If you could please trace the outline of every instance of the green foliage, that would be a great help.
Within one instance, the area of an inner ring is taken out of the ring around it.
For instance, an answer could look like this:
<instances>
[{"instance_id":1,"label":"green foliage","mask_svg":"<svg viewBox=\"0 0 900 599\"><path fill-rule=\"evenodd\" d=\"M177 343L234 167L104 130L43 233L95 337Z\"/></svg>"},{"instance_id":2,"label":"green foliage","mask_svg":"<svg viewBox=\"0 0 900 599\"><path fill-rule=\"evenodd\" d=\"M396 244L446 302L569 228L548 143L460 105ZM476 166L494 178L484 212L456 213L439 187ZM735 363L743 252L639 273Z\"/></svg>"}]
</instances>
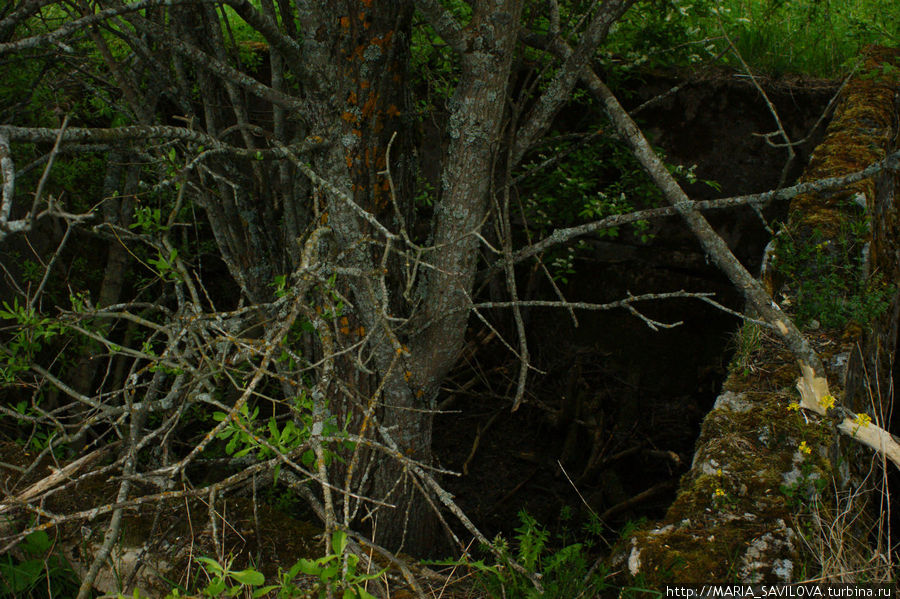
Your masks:
<instances>
[{"instance_id":1,"label":"green foliage","mask_svg":"<svg viewBox=\"0 0 900 599\"><path fill-rule=\"evenodd\" d=\"M644 175L634 158L616 142L604 137L590 139L589 143L565 141L550 144L525 165L526 172L534 172L536 176L529 177L529 195L525 202L526 217L530 228L542 233L555 226L566 226L615 214L621 214L634 210L637 198L639 205L653 204L659 200L660 194ZM557 156L567 156L549 169L544 169L543 164ZM601 236L617 237L618 229L608 229L597 232Z\"/></svg>"},{"instance_id":2,"label":"green foliage","mask_svg":"<svg viewBox=\"0 0 900 599\"><path fill-rule=\"evenodd\" d=\"M12 305L4 301L0 310L0 320L13 321L11 338L8 343L0 345L0 383L11 383L15 380L18 373L28 370L35 356L42 348L46 342L64 331L64 327L59 321L40 315L34 307L29 305L19 305L18 298L14 298Z\"/></svg>"},{"instance_id":3,"label":"green foliage","mask_svg":"<svg viewBox=\"0 0 900 599\"><path fill-rule=\"evenodd\" d=\"M161 210L158 208L152 208L148 206L138 205L135 207L133 216L134 220L128 227L133 230L138 229L142 234L154 235L168 230L168 227L162 224Z\"/></svg>"},{"instance_id":4,"label":"green foliage","mask_svg":"<svg viewBox=\"0 0 900 599\"><path fill-rule=\"evenodd\" d=\"M43 268L38 263L33 260L27 259L22 262L22 273L21 275L23 280L29 283L36 283L40 281L44 274Z\"/></svg>"},{"instance_id":5,"label":"green foliage","mask_svg":"<svg viewBox=\"0 0 900 599\"><path fill-rule=\"evenodd\" d=\"M816 472L816 468L813 462L806 460L800 464L800 474L796 481L790 484L782 484L779 489L794 510L802 510L807 506L813 505L827 488L829 481Z\"/></svg>"},{"instance_id":6,"label":"green foliage","mask_svg":"<svg viewBox=\"0 0 900 599\"><path fill-rule=\"evenodd\" d=\"M526 196L523 201L524 218L533 236L544 237L553 229L573 226L660 205L663 201L662 193L646 174L629 150L616 140L606 136L591 135L587 137L558 134L554 141L533 156L524 166ZM574 272L574 264L578 250L584 249L584 244L578 246L553 250L547 257L554 278L565 283ZM628 226L640 243L648 243L653 237L649 221L638 221ZM693 167L668 164L667 168L675 177L690 183L698 182ZM621 232L619 226L597 230L594 235L601 238L618 238ZM592 110L592 101L584 99L579 101L588 111ZM713 187L718 187L714 181L701 181Z\"/></svg>"},{"instance_id":7,"label":"green foliage","mask_svg":"<svg viewBox=\"0 0 900 599\"><path fill-rule=\"evenodd\" d=\"M385 570L374 573L363 573L358 571L359 557L347 550L348 542L346 533L336 530L332 535L332 554L313 560L301 559L287 571L278 571L278 584L265 585L265 576L253 567L240 570L233 569L234 558L227 558L224 564L207 557L200 557L195 560L210 581L200 592L200 596L213 598L242 596L255 598L275 596L279 599L308 599L312 596L308 590L299 588L296 582L297 577L302 574L319 578L318 596L322 598L330 595L344 599L376 599L366 589L368 582L381 577ZM180 599L184 597L178 589L174 589L167 595L167 599Z\"/></svg>"},{"instance_id":8,"label":"green foliage","mask_svg":"<svg viewBox=\"0 0 900 599\"><path fill-rule=\"evenodd\" d=\"M176 282L181 281L181 275L176 268L176 261L178 254L177 249L171 248L166 256L163 252L159 251L156 258L151 258L146 261L154 267L158 277L165 281Z\"/></svg>"},{"instance_id":9,"label":"green foliage","mask_svg":"<svg viewBox=\"0 0 900 599\"><path fill-rule=\"evenodd\" d=\"M681 66L706 61L720 54L723 63L740 67L740 61L729 50L722 33L722 26L752 69L774 74L799 73L830 77L841 75L855 63L862 49L869 44L896 46L900 40L900 4L892 0L725 0L713 3L707 0L645 0L636 3L614 27L601 55L613 78L639 67Z\"/></svg>"},{"instance_id":10,"label":"green foliage","mask_svg":"<svg viewBox=\"0 0 900 599\"><path fill-rule=\"evenodd\" d=\"M287 283L287 275L278 275L274 277L274 282L270 284L274 289L276 298L280 298L285 296L288 292Z\"/></svg>"},{"instance_id":11,"label":"green foliage","mask_svg":"<svg viewBox=\"0 0 900 599\"><path fill-rule=\"evenodd\" d=\"M885 62L875 66L873 69L860 73L858 78L865 80L873 80L883 82L890 85L896 85L900 78L900 68L890 63Z\"/></svg>"},{"instance_id":12,"label":"green foliage","mask_svg":"<svg viewBox=\"0 0 900 599\"><path fill-rule=\"evenodd\" d=\"M798 1L776 0L723 0L719 13L738 49L752 67L773 73L799 72L822 76L834 76L843 72L857 61L860 51L868 44L895 46L900 40L900 4L892 0L812 0ZM715 31L719 25L711 19L709 31Z\"/></svg>"},{"instance_id":13,"label":"green foliage","mask_svg":"<svg viewBox=\"0 0 900 599\"><path fill-rule=\"evenodd\" d=\"M225 597L234 597L249 590L249 596L255 598L262 597L278 587L276 585L264 586L265 578L263 574L252 568L240 570L232 570L233 558L227 559L223 565L209 557L199 557L195 560L200 564L211 580L202 591L202 596L214 598ZM179 597L177 593L168 595L172 598Z\"/></svg>"},{"instance_id":14,"label":"green foliage","mask_svg":"<svg viewBox=\"0 0 900 599\"><path fill-rule=\"evenodd\" d=\"M226 441L225 452L239 459L254 451L258 460L269 459L276 452L283 454L289 453L308 442L313 426L313 402L303 393L293 401L293 418L289 418L281 426L273 414L264 425L259 422L259 407L255 407L251 410L248 403L244 403L222 431L218 434L218 439ZM337 435L343 432L333 417L326 420L320 434L326 437ZM301 460L304 465L311 466L316 459L312 448L302 453ZM217 411L212 414L212 420L219 422L225 421L228 415L224 412ZM326 448L325 455L326 465L339 456ZM277 483L278 469L276 466L275 477Z\"/></svg>"},{"instance_id":15,"label":"green foliage","mask_svg":"<svg viewBox=\"0 0 900 599\"><path fill-rule=\"evenodd\" d=\"M827 328L844 326L852 321L865 327L888 308L896 286L887 281L880 272L864 277L866 255L863 250L867 232L864 219L854 219L844 223L839 234L829 236L819 229L800 239L784 229L772 264L793 288L798 303L792 308L800 325L815 325L814 320Z\"/></svg>"},{"instance_id":16,"label":"green foliage","mask_svg":"<svg viewBox=\"0 0 900 599\"><path fill-rule=\"evenodd\" d=\"M362 573L357 571L359 564L359 557L352 553L346 551L347 545L347 535L342 531L335 531L332 535L332 554L320 558L316 560L301 559L287 574L287 579L293 579L299 573L316 576L320 579L319 598L327 597L328 593L340 593L341 599L376 599L366 589L368 581L374 580L383 576L384 570L376 573Z\"/></svg>"},{"instance_id":17,"label":"green foliage","mask_svg":"<svg viewBox=\"0 0 900 599\"><path fill-rule=\"evenodd\" d=\"M53 550L53 544L47 533L42 530L29 534L18 547L23 557L19 560L8 553L0 557L0 598L23 599L29 598L75 596L79 587L79 581L72 567L66 560Z\"/></svg>"},{"instance_id":18,"label":"green foliage","mask_svg":"<svg viewBox=\"0 0 900 599\"><path fill-rule=\"evenodd\" d=\"M482 560L466 562L468 566L474 570L479 584L489 597L546 598L569 599L573 597L594 597L609 588L605 566L595 563L587 553L593 543L592 537L600 532L599 523L594 520L586 525L587 538L581 542L571 542L570 532L566 530L551 541L551 533L523 510L519 515L521 525L516 529L515 546L511 547L506 540L498 536L493 542L493 548L502 558L490 566ZM539 576L544 590L540 594L531 580L531 576ZM511 557L526 571L520 572L506 564ZM565 511L560 517L565 521L567 517Z\"/></svg>"},{"instance_id":19,"label":"green foliage","mask_svg":"<svg viewBox=\"0 0 900 599\"><path fill-rule=\"evenodd\" d=\"M447 46L430 25L421 22L412 30L410 72L414 78L414 86L422 92L422 96L417 103L419 112L423 114L429 113L436 109L443 109L453 93L460 74L459 64L454 52ZM471 15L471 6L463 0L451 0L444 5L462 22L468 21Z\"/></svg>"},{"instance_id":20,"label":"green foliage","mask_svg":"<svg viewBox=\"0 0 900 599\"><path fill-rule=\"evenodd\" d=\"M710 32L708 22L711 15L712 3L707 0L643 0L636 3L612 29L608 42L600 55L608 65L620 72L631 70L637 67L659 67L692 64L707 60L714 55L715 45L708 37Z\"/></svg>"}]
</instances>

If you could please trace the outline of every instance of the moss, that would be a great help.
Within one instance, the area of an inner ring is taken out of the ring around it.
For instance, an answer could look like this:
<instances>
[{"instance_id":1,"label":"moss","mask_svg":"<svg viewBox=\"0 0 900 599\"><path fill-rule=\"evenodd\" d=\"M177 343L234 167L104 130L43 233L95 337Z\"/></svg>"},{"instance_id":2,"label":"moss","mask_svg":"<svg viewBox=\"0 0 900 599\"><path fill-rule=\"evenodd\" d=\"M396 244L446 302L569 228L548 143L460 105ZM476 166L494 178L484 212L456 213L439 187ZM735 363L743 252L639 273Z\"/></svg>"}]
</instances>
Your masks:
<instances>
[{"instance_id":1,"label":"moss","mask_svg":"<svg viewBox=\"0 0 900 599\"><path fill-rule=\"evenodd\" d=\"M867 251L872 237L867 219L877 200L874 179L865 179L839 190L801 195L792 201L790 222L779 239L772 262L787 289L786 293L796 300L793 311L802 323L814 321L839 329L852 319L866 324L886 308L887 299L895 290L883 280L869 276ZM892 86L876 78L856 78L847 88L823 143L817 148L803 179L808 180L844 175L861 169L885 157L891 145L894 111ZM866 68L875 69L870 60Z\"/></svg>"}]
</instances>

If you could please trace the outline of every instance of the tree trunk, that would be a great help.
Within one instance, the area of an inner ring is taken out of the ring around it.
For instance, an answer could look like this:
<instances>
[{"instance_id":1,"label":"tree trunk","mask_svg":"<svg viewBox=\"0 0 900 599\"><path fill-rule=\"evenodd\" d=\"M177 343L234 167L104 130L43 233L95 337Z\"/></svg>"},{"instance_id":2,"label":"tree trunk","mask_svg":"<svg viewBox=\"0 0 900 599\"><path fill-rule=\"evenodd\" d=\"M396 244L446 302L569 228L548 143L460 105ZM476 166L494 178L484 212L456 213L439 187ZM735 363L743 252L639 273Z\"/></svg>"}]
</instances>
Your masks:
<instances>
[{"instance_id":1,"label":"tree trunk","mask_svg":"<svg viewBox=\"0 0 900 599\"><path fill-rule=\"evenodd\" d=\"M389 259L386 285L381 287L368 280L349 280L359 319L368 331L385 331L382 306L392 315L411 319L413 333L404 339L391 334L373 335L370 342L378 377L385 378L380 423L402 454L428 465L431 461L432 413L439 385L457 359L464 338L478 251L477 233L485 218L494 157L497 152L521 9L520 0L507 0L499 6L476 5L468 30L471 37L462 59L463 73L451 103L449 136L451 140L433 227L434 244L441 249L425 258L433 266L418 280L420 306L407 304L401 293L407 282L397 259ZM354 3L349 13L344 2L325 3L333 18L322 18L322 4L301 13L301 20L318 26L317 35L307 38L305 51L321 74L324 92L337 107L344 155L332 151L319 166L333 181L349 187L355 202L400 234L409 229L414 175L411 149L412 114L406 89L412 5L401 1L372 8L365 2ZM376 541L387 547L415 553L433 552L436 521L425 498L418 492L401 464L383 459L373 474L372 495L398 507L378 509L374 527ZM370 272L380 267L380 250L359 243L375 233L346 203L332 196L328 204L329 218L340 247L348 254L352 267ZM322 137L334 130L334 114L325 113L319 122ZM392 191L384 169L389 166L394 184ZM393 138L389 165L386 151Z\"/></svg>"}]
</instances>

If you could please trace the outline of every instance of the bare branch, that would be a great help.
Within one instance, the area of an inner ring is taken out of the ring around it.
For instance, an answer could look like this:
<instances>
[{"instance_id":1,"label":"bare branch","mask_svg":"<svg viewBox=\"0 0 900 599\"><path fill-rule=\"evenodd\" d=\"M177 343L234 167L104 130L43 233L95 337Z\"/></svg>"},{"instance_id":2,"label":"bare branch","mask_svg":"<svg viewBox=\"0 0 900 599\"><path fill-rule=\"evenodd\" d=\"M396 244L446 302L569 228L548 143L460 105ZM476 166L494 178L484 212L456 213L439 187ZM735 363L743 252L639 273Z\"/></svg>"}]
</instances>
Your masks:
<instances>
[{"instance_id":1,"label":"bare branch","mask_svg":"<svg viewBox=\"0 0 900 599\"><path fill-rule=\"evenodd\" d=\"M461 25L450 12L437 0L415 0L416 8L428 21L442 39L459 55L466 51L467 42L466 35Z\"/></svg>"},{"instance_id":2,"label":"bare branch","mask_svg":"<svg viewBox=\"0 0 900 599\"><path fill-rule=\"evenodd\" d=\"M874 176L886 170L900 170L900 149L879 161L859 171L842 176L802 182L789 187L758 193L702 201L682 200L670 206L646 209L623 214L612 215L596 221L552 231L547 237L514 253L512 260L517 263L539 254L553 247L595 232L643 220L649 220L677 215L681 209L702 210L714 210L731 209L743 206L760 206L775 201L789 200L799 195L827 190L844 188L848 185ZM503 268L504 259L499 259L486 271L480 274L484 277L493 276Z\"/></svg>"},{"instance_id":3,"label":"bare branch","mask_svg":"<svg viewBox=\"0 0 900 599\"><path fill-rule=\"evenodd\" d=\"M511 151L511 164L517 165L537 139L545 133L551 124L553 118L564 104L568 102L573 88L579 77L581 70L589 64L596 50L606 37L612 25L621 18L635 0L610 0L601 6L583 34L578 47L564 58L564 62L557 71L529 115L527 121L516 133L516 139Z\"/></svg>"}]
</instances>

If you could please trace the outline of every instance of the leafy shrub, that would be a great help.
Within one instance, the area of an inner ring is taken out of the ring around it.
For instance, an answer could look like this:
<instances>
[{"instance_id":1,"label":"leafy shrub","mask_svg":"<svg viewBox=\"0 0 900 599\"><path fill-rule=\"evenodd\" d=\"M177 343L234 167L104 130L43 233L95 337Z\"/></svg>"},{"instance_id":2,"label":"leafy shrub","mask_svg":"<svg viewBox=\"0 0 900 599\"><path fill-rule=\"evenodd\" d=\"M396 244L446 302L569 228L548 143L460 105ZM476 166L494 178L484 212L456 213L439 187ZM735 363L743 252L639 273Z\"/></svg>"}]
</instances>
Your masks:
<instances>
[{"instance_id":1,"label":"leafy shrub","mask_svg":"<svg viewBox=\"0 0 900 599\"><path fill-rule=\"evenodd\" d=\"M839 328L852 321L865 327L886 310L895 291L895 286L886 281L880 272L865 277L865 227L863 221L847 221L837 235L828 235L819 228L803 239L784 229L773 264L796 295L797 303L793 310L800 325L815 325L815 321L827 328Z\"/></svg>"},{"instance_id":2,"label":"leafy shrub","mask_svg":"<svg viewBox=\"0 0 900 599\"><path fill-rule=\"evenodd\" d=\"M23 557L19 560L8 553L0 557L0 598L25 599L44 597L57 597L76 596L80 583L70 564L61 556L53 551L53 544L46 531L37 531L27 536L18 548Z\"/></svg>"}]
</instances>

